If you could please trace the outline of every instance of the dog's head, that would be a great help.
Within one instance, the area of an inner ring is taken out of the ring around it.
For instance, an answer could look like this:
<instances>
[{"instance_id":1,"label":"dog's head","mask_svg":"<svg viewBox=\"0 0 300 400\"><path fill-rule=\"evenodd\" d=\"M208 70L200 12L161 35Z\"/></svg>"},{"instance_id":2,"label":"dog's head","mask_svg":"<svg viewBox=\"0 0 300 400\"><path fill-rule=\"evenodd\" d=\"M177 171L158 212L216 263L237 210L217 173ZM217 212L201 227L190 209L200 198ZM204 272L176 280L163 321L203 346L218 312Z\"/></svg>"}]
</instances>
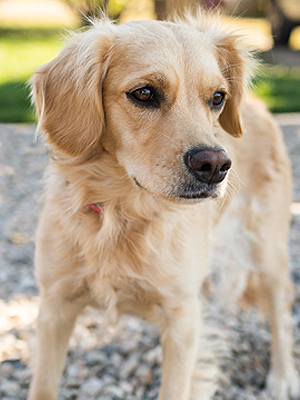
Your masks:
<instances>
[{"instance_id":1,"label":"dog's head","mask_svg":"<svg viewBox=\"0 0 300 400\"><path fill-rule=\"evenodd\" d=\"M205 29L198 19L183 23L172 23L153 21L133 22L118 26L102 21L86 32L78 35L64 48L58 57L40 69L35 75L33 94L40 120L40 126L55 149L70 157L76 157L96 147L101 148L123 167L134 185L151 193L172 199L197 199L219 196L226 185L226 176L231 164L230 157L214 135L214 127L218 122L229 134L237 137L243 135L240 120L240 107L247 81L247 53L240 49L238 40L232 35L212 27Z\"/></svg>"}]
</instances>

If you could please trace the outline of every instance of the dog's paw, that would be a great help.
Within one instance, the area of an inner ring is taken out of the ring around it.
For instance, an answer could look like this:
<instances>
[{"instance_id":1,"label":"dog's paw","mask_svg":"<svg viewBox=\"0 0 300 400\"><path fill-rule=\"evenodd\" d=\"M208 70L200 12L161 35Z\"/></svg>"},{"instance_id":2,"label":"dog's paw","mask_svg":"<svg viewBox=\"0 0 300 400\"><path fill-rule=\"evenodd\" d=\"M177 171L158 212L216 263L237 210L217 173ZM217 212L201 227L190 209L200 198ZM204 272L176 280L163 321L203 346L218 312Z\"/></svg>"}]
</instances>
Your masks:
<instances>
[{"instance_id":1,"label":"dog's paw","mask_svg":"<svg viewBox=\"0 0 300 400\"><path fill-rule=\"evenodd\" d=\"M267 388L269 392L273 399L278 400L300 400L300 381L298 373L293 369L289 370L291 371L286 372L283 376L270 370L267 381Z\"/></svg>"}]
</instances>

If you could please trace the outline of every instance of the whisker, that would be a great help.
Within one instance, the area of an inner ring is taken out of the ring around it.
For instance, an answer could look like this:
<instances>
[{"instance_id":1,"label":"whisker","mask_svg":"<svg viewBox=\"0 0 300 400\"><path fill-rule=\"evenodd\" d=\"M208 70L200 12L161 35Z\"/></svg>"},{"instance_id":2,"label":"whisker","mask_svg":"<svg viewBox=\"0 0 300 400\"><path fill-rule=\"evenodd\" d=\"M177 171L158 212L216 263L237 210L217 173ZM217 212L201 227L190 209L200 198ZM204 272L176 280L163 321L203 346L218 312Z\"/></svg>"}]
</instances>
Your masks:
<instances>
[{"instance_id":1,"label":"whisker","mask_svg":"<svg viewBox=\"0 0 300 400\"><path fill-rule=\"evenodd\" d=\"M239 0L235 6L235 7L230 15L230 17L233 17L235 13L236 13L238 8L242 2L242 0Z\"/></svg>"},{"instance_id":2,"label":"whisker","mask_svg":"<svg viewBox=\"0 0 300 400\"><path fill-rule=\"evenodd\" d=\"M243 181L242 180L239 176L238 171L237 173L236 169L232 168L231 171L235 176L237 178L238 182L245 186L246 187L248 187L248 185Z\"/></svg>"},{"instance_id":3,"label":"whisker","mask_svg":"<svg viewBox=\"0 0 300 400\"><path fill-rule=\"evenodd\" d=\"M121 177L117 179L117 180L113 182L112 187L117 184L117 183L129 175L127 173L125 174Z\"/></svg>"},{"instance_id":4,"label":"whisker","mask_svg":"<svg viewBox=\"0 0 300 400\"><path fill-rule=\"evenodd\" d=\"M238 66L244 65L244 63L233 63L228 65L227 65L219 70L222 71L220 72L227 71L233 67Z\"/></svg>"},{"instance_id":5,"label":"whisker","mask_svg":"<svg viewBox=\"0 0 300 400\"><path fill-rule=\"evenodd\" d=\"M164 134L163 135L164 137L170 140L175 143L178 148L180 147L176 141L172 138Z\"/></svg>"}]
</instances>

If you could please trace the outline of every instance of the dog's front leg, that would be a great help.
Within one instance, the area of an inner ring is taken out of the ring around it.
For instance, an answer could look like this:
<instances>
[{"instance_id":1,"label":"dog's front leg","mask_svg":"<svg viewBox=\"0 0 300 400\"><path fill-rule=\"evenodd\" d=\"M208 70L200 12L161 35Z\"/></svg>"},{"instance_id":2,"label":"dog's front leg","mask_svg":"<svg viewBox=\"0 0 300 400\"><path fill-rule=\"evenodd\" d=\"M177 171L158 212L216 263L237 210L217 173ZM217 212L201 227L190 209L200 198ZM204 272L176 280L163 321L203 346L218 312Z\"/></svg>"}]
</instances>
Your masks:
<instances>
[{"instance_id":1,"label":"dog's front leg","mask_svg":"<svg viewBox=\"0 0 300 400\"><path fill-rule=\"evenodd\" d=\"M163 353L162 374L162 383L159 396L159 400L189 400L191 395L191 390L192 376L194 371L198 353L198 349L200 330L200 303L198 298L194 298L182 304L172 307L163 307L165 318L161 331L161 341Z\"/></svg>"},{"instance_id":2,"label":"dog's front leg","mask_svg":"<svg viewBox=\"0 0 300 400\"><path fill-rule=\"evenodd\" d=\"M38 332L37 355L28 400L55 400L57 396L57 384L63 369L69 337L72 331L76 317L83 307L75 302L47 300L42 298L38 320Z\"/></svg>"}]
</instances>

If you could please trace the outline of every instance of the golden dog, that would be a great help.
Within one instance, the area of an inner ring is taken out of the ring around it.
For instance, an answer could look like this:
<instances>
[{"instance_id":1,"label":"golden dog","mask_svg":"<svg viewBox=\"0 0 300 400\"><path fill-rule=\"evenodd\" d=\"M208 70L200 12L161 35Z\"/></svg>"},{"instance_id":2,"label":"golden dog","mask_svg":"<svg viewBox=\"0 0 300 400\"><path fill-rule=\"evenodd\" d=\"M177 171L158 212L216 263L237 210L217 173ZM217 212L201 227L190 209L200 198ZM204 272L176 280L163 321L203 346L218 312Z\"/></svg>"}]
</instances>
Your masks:
<instances>
[{"instance_id":1,"label":"golden dog","mask_svg":"<svg viewBox=\"0 0 300 400\"><path fill-rule=\"evenodd\" d=\"M200 14L175 23L154 21L132 22L117 26L104 19L96 22L88 31L75 35L56 58L38 70L33 81L33 95L39 117L39 126L46 136L51 150L44 207L37 232L36 275L40 284L41 302L38 324L38 345L37 358L29 396L29 400L55 400L57 382L62 371L68 342L76 317L86 305L93 305L114 314L126 313L136 315L160 327L163 353L162 376L159 400L210 399L214 390L213 382L202 390L193 385L202 329L200 291L207 276L214 251L220 252L218 270L228 272L228 266L248 257L254 268L239 265L243 278L239 282L232 280L232 292L237 299L253 303L263 303L269 313L273 337L271 368L267 382L268 390L278 399L299 398L299 382L292 355L293 342L290 319L292 288L288 271L287 237L288 233L291 177L289 161L280 131L263 105L245 95L250 73L251 57L240 39Z\"/></svg>"}]
</instances>

